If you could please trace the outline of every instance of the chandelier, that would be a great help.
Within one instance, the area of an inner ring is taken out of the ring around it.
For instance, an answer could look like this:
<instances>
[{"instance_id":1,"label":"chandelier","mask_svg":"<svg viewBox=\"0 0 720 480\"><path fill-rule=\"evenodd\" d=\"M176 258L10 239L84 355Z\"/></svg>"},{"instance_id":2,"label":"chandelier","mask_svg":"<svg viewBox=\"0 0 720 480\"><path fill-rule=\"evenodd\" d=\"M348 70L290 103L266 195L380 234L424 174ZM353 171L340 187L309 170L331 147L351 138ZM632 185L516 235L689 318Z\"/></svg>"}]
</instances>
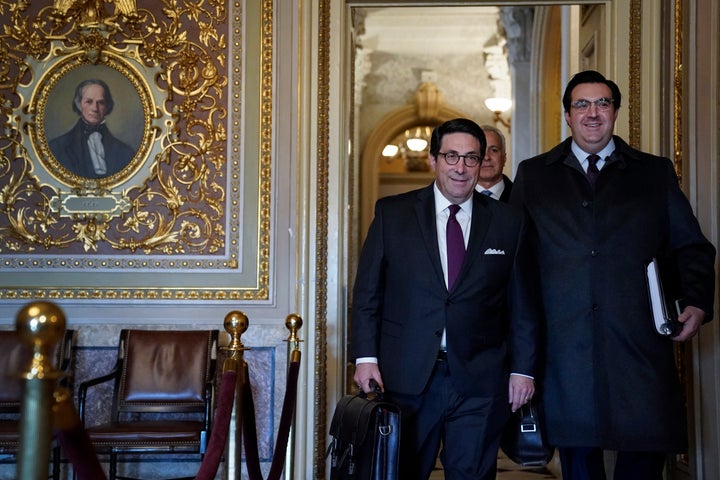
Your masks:
<instances>
[{"instance_id":1,"label":"chandelier","mask_svg":"<svg viewBox=\"0 0 720 480\"><path fill-rule=\"evenodd\" d=\"M392 141L383 148L382 155L386 162L402 162L405 166L406 170L410 172L419 172L428 171L430 168L428 157L430 138L434 126L425 125L421 125L407 129L403 132L395 137Z\"/></svg>"}]
</instances>

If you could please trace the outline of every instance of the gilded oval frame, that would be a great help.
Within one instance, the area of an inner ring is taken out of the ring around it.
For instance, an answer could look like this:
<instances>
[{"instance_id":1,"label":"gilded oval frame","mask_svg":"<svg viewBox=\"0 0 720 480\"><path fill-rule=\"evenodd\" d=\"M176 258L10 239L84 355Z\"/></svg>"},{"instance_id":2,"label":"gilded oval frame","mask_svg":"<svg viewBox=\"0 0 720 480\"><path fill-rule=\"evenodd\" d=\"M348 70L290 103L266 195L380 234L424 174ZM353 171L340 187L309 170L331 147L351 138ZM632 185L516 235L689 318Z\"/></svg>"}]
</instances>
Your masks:
<instances>
[{"instance_id":1,"label":"gilded oval frame","mask_svg":"<svg viewBox=\"0 0 720 480\"><path fill-rule=\"evenodd\" d=\"M29 110L35 113L35 120L29 128L29 135L32 146L41 164L53 178L70 187L81 187L91 183L100 188L109 188L127 181L135 175L145 163L152 149L156 137L152 122L156 110L155 106L156 102L146 81L133 65L122 58L111 53L105 53L101 62L93 62L82 52L64 58L51 67L42 77L30 97ZM67 110L71 111L70 105L75 87L80 79L100 79L106 82L115 94L115 108L107 121L109 129L136 150L130 162L118 172L101 178L91 179L78 175L67 168L51 149L50 142L55 135L48 135L48 129L58 128L48 124L53 120L52 115L66 117L63 113L56 112L55 108L60 102L57 96L66 94L70 85L70 95L66 99ZM123 105L127 114L119 122L117 113L119 104ZM142 119L141 128L133 127L138 118Z\"/></svg>"}]
</instances>

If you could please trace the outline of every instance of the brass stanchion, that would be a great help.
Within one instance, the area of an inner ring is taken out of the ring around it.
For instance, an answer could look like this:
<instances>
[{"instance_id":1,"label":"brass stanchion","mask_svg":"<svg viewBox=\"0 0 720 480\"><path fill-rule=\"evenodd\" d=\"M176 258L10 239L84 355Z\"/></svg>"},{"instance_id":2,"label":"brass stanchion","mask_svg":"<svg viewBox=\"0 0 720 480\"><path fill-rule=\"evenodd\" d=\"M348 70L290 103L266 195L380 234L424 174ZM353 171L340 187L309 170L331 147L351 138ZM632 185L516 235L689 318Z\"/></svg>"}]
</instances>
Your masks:
<instances>
[{"instance_id":1,"label":"brass stanchion","mask_svg":"<svg viewBox=\"0 0 720 480\"><path fill-rule=\"evenodd\" d=\"M53 368L51 353L55 345L61 338L65 330L66 322L64 314L56 305L48 302L36 302L23 307L16 316L16 329L20 340L32 349L33 356L27 371L21 373L24 383L24 392L21 409L20 432L20 449L18 463L18 480L39 480L47 478L51 446L53 393L56 381L62 375Z\"/></svg>"},{"instance_id":2,"label":"brass stanchion","mask_svg":"<svg viewBox=\"0 0 720 480\"><path fill-rule=\"evenodd\" d=\"M225 316L223 328L230 334L230 344L222 349L229 352L228 358L224 361L223 372L232 369L237 372L237 379L234 404L232 410L227 441L223 479L241 479L242 432L242 419L243 415L242 402L242 396L243 387L247 379L245 375L247 364L244 359L244 351L250 349L243 346L241 336L248 329L249 323L248 318L242 311L231 311Z\"/></svg>"},{"instance_id":3,"label":"brass stanchion","mask_svg":"<svg viewBox=\"0 0 720 480\"><path fill-rule=\"evenodd\" d=\"M299 362L301 354L299 349L299 345L302 341L297 334L303 323L302 318L296 314L291 314L286 317L285 326L290 331L290 335L286 341L288 342L288 365L292 362ZM289 433L288 444L286 451L286 457L284 473L285 480L292 480L294 477L294 459L295 437L295 429L294 427L295 421L293 420Z\"/></svg>"}]
</instances>

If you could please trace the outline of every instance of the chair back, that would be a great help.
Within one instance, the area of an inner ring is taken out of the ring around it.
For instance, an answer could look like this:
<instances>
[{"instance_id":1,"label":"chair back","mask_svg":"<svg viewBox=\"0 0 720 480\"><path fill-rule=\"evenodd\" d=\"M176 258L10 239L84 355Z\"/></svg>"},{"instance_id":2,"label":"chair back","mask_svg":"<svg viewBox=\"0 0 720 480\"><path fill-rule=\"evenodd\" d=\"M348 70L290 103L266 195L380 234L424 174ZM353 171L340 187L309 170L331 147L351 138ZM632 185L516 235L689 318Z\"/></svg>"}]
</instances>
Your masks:
<instances>
[{"instance_id":1,"label":"chair back","mask_svg":"<svg viewBox=\"0 0 720 480\"><path fill-rule=\"evenodd\" d=\"M218 330L199 330L185 331L123 330L121 334L119 358L122 363L120 376L115 397L115 417L124 412L206 412L208 391L213 385L217 356Z\"/></svg>"},{"instance_id":2,"label":"chair back","mask_svg":"<svg viewBox=\"0 0 720 480\"><path fill-rule=\"evenodd\" d=\"M23 391L23 386L20 375L29 365L33 354L31 348L21 341L15 330L1 330L0 335L0 412L19 412ZM75 341L75 330L66 330L61 341L56 344L52 353L54 367L60 371L67 372L70 366L72 358L72 351Z\"/></svg>"}]
</instances>

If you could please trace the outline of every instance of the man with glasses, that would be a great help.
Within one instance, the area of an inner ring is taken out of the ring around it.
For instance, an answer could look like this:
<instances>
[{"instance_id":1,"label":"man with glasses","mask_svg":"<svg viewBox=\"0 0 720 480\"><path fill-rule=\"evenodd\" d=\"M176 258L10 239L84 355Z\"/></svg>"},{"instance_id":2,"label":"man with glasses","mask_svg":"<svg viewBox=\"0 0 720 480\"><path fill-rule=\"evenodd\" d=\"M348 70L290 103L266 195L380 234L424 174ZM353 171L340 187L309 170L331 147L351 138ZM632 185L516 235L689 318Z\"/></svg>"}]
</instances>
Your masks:
<instances>
[{"instance_id":1,"label":"man with glasses","mask_svg":"<svg viewBox=\"0 0 720 480\"><path fill-rule=\"evenodd\" d=\"M490 125L481 126L487 140L487 146L486 153L480 165L479 178L476 188L481 193L494 199L504 202L508 202L510 197L512 186L512 180L502 173L507 160L506 149L506 143L504 135L498 128Z\"/></svg>"},{"instance_id":2,"label":"man with glasses","mask_svg":"<svg viewBox=\"0 0 720 480\"><path fill-rule=\"evenodd\" d=\"M368 393L374 380L402 410L400 479L427 479L433 470L439 450L446 480L494 479L500 435L509 412L528 402L534 391L537 326L532 300L535 288L529 277L518 270L530 267L525 259L523 214L509 205L489 199L475 190L486 147L486 138L476 122L456 118L436 127L431 137L429 158L436 180L425 188L379 200L359 260L352 302L351 347L356 366L354 381Z\"/></svg>"},{"instance_id":3,"label":"man with glasses","mask_svg":"<svg viewBox=\"0 0 720 480\"><path fill-rule=\"evenodd\" d=\"M538 264L543 307L545 347L538 389L545 412L549 442L558 447L564 480L612 479L617 480L662 480L666 455L687 449L686 416L674 361L674 342L684 342L696 335L701 324L713 318L715 249L703 235L689 203L680 189L672 161L636 150L612 133L622 100L618 86L596 71L585 71L572 76L563 95L564 116L573 136L549 151L519 164L510 202L525 209L531 226L528 233ZM678 317L682 329L673 337L663 337L654 330L647 290L645 267L654 257L666 258L680 271L677 276L686 305ZM604 453L612 467L613 473L606 477Z\"/></svg>"}]
</instances>

